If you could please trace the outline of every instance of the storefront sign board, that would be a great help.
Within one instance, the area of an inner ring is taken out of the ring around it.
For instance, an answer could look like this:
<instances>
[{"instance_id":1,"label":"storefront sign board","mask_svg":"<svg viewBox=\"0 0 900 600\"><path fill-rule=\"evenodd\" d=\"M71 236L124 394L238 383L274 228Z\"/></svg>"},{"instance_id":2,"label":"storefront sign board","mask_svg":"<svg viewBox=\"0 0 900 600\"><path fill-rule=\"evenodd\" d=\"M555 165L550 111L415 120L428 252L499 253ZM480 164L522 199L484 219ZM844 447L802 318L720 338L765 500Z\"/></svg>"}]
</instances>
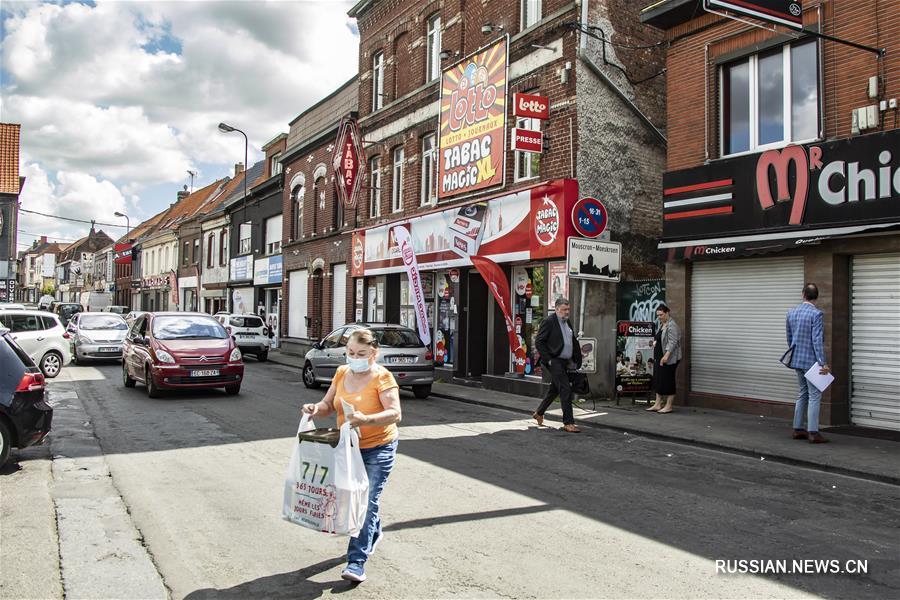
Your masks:
<instances>
[{"instance_id":1,"label":"storefront sign board","mask_svg":"<svg viewBox=\"0 0 900 600\"><path fill-rule=\"evenodd\" d=\"M507 95L508 35L465 58L460 62L443 71L441 81L439 158L438 163L438 198L443 199L503 185L505 172Z\"/></svg>"},{"instance_id":2,"label":"storefront sign board","mask_svg":"<svg viewBox=\"0 0 900 600\"><path fill-rule=\"evenodd\" d=\"M757 19L798 29L802 29L802 9L801 0L706 0L706 7L719 10L723 9L743 15L753 17Z\"/></svg>"},{"instance_id":3,"label":"storefront sign board","mask_svg":"<svg viewBox=\"0 0 900 600\"><path fill-rule=\"evenodd\" d=\"M349 209L355 206L358 192L365 170L361 139L356 119L344 118L340 124L332 158L332 162L335 173L338 195L344 207Z\"/></svg>"},{"instance_id":4,"label":"storefront sign board","mask_svg":"<svg viewBox=\"0 0 900 600\"><path fill-rule=\"evenodd\" d=\"M544 96L532 94L518 93L513 93L513 112L514 116L526 118L533 118L546 121L549 117L549 99Z\"/></svg>"},{"instance_id":5,"label":"storefront sign board","mask_svg":"<svg viewBox=\"0 0 900 600\"><path fill-rule=\"evenodd\" d=\"M255 260L254 266L254 278L253 276L254 285L268 285L281 283L282 277L283 258L280 254Z\"/></svg>"},{"instance_id":6,"label":"storefront sign board","mask_svg":"<svg viewBox=\"0 0 900 600\"><path fill-rule=\"evenodd\" d=\"M615 385L618 394L628 394L645 393L650 391L652 385L653 351L651 344L655 331L653 322L625 321L618 321L617 326L616 346Z\"/></svg>"},{"instance_id":7,"label":"storefront sign board","mask_svg":"<svg viewBox=\"0 0 900 600\"><path fill-rule=\"evenodd\" d=\"M621 266L621 244L617 242L610 242L578 238L568 238L567 269L570 278L618 282L620 278Z\"/></svg>"},{"instance_id":8,"label":"storefront sign board","mask_svg":"<svg viewBox=\"0 0 900 600\"><path fill-rule=\"evenodd\" d=\"M230 280L235 281L251 280L251 256L247 255L231 258L229 263L230 267Z\"/></svg>"},{"instance_id":9,"label":"storefront sign board","mask_svg":"<svg viewBox=\"0 0 900 600\"><path fill-rule=\"evenodd\" d=\"M572 219L575 230L580 236L587 238L595 238L601 235L608 226L608 214L606 208L600 200L590 197L586 197L579 200L572 209Z\"/></svg>"},{"instance_id":10,"label":"storefront sign board","mask_svg":"<svg viewBox=\"0 0 900 600\"><path fill-rule=\"evenodd\" d=\"M511 131L512 150L522 152L543 153L543 136L541 132L522 128L512 128Z\"/></svg>"},{"instance_id":11,"label":"storefront sign board","mask_svg":"<svg viewBox=\"0 0 900 600\"><path fill-rule=\"evenodd\" d=\"M114 245L114 262L117 264L131 264L132 260L132 253L133 245L130 243L118 243Z\"/></svg>"}]
</instances>

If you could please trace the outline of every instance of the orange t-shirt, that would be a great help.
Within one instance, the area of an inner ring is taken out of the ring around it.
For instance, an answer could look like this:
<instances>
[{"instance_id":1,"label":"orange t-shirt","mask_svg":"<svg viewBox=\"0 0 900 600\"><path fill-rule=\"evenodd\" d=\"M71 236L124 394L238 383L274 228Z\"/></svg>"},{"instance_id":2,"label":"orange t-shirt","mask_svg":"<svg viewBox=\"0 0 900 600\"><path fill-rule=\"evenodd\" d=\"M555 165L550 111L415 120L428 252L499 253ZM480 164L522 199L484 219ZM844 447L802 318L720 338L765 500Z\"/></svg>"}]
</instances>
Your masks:
<instances>
[{"instance_id":1,"label":"orange t-shirt","mask_svg":"<svg viewBox=\"0 0 900 600\"><path fill-rule=\"evenodd\" d=\"M344 377L350 368L344 365L339 367L334 378L335 394L333 405L337 415L337 426L340 427L345 421L341 404L341 400L353 405L356 410L368 415L382 412L384 408L379 397L380 392L393 388L399 387L390 371L379 365L375 365L371 368L376 369L375 376L359 391L350 394L343 386ZM360 426L360 448L371 448L387 444L398 438L398 427L395 423L388 425L368 425Z\"/></svg>"}]
</instances>

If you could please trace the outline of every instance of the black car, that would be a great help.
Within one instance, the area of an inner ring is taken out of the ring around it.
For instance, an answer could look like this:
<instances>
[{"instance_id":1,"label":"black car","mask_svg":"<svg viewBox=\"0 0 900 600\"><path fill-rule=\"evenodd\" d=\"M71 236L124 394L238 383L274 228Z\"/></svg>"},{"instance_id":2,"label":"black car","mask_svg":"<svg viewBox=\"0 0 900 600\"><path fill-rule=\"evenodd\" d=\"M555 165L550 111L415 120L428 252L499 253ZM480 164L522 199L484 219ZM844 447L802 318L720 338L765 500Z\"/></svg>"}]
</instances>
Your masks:
<instances>
[{"instance_id":1,"label":"black car","mask_svg":"<svg viewBox=\"0 0 900 600\"><path fill-rule=\"evenodd\" d=\"M72 317L77 313L85 311L80 303L61 302L54 302L50 307L49 311L58 315L64 327L67 326Z\"/></svg>"},{"instance_id":2,"label":"black car","mask_svg":"<svg viewBox=\"0 0 900 600\"><path fill-rule=\"evenodd\" d=\"M9 456L11 448L24 448L41 442L50 431L53 409L44 401L45 387L44 376L25 351L21 349L11 336L8 330L0 329L0 468L4 465Z\"/></svg>"}]
</instances>

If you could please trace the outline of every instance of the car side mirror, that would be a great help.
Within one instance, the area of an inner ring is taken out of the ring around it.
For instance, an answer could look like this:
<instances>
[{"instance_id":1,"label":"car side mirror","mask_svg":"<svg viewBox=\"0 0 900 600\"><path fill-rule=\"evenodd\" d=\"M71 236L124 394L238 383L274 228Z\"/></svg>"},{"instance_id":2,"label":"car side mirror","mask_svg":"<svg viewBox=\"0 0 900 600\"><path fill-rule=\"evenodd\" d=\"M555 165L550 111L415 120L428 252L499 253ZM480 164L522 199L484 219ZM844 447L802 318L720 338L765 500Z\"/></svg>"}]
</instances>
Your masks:
<instances>
[{"instance_id":1,"label":"car side mirror","mask_svg":"<svg viewBox=\"0 0 900 600\"><path fill-rule=\"evenodd\" d=\"M313 343L313 348L317 350L321 350L323 347L323 345L321 341L320 341Z\"/></svg>"},{"instance_id":2,"label":"car side mirror","mask_svg":"<svg viewBox=\"0 0 900 600\"><path fill-rule=\"evenodd\" d=\"M76 331L76 327L72 324L71 323L67 325L66 330L66 331L70 333L74 333Z\"/></svg>"}]
</instances>

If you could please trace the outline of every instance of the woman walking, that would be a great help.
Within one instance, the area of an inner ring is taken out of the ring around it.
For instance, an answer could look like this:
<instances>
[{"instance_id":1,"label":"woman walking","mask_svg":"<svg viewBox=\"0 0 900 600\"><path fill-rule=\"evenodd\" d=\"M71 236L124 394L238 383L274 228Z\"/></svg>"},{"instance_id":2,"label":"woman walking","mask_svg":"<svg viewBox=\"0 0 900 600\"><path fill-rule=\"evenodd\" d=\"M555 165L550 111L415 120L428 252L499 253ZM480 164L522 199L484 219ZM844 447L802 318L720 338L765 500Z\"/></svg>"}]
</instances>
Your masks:
<instances>
[{"instance_id":1,"label":"woman walking","mask_svg":"<svg viewBox=\"0 0 900 600\"><path fill-rule=\"evenodd\" d=\"M359 427L361 452L369 481L369 495L366 516L358 536L350 539L347 556L347 567L340 573L343 579L358 583L366 580L365 563L383 537L379 509L380 497L395 461L398 442L398 424L402 417L397 383L390 371L375 363L379 344L369 329L356 329L350 336L347 343L346 365L339 367L328 391L321 402L303 405L302 412L311 415L326 416L336 411L338 428L346 421L354 427ZM341 401L351 404L355 410L349 415L342 414Z\"/></svg>"},{"instance_id":2,"label":"woman walking","mask_svg":"<svg viewBox=\"0 0 900 600\"><path fill-rule=\"evenodd\" d=\"M681 340L681 332L675 321L670 317L670 309L665 305L660 305L657 309L656 314L661 326L657 332L653 343L654 351L654 365L653 388L656 394L656 400L654 405L645 410L654 411L662 414L672 412L676 389L676 373L677 367L682 357ZM663 408L662 404L664 397L666 402Z\"/></svg>"}]
</instances>

